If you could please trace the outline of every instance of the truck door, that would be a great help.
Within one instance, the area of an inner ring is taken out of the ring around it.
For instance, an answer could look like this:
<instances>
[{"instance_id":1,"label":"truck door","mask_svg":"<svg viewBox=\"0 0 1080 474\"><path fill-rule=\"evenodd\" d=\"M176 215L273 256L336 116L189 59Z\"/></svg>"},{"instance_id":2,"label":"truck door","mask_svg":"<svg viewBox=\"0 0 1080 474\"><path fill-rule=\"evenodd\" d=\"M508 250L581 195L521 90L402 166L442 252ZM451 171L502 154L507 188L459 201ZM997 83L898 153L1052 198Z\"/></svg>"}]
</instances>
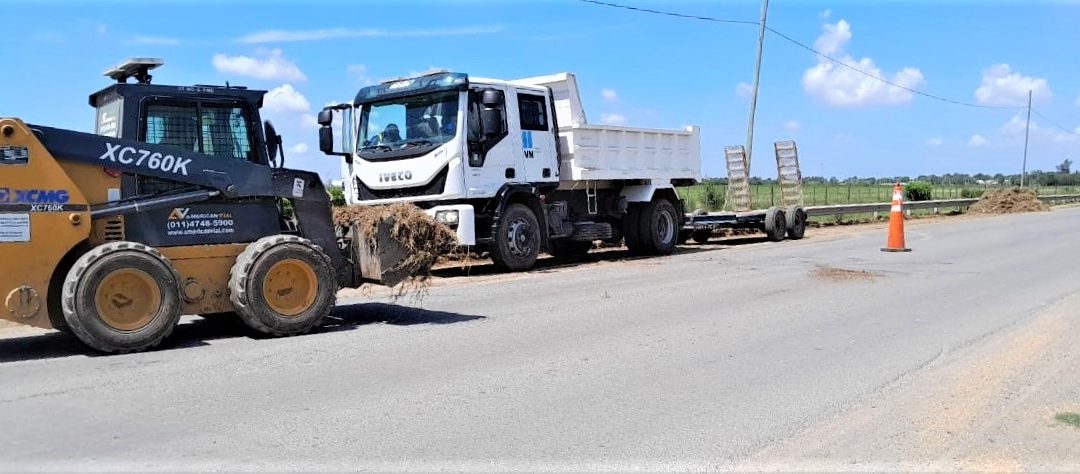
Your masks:
<instances>
[{"instance_id":1,"label":"truck door","mask_svg":"<svg viewBox=\"0 0 1080 474\"><path fill-rule=\"evenodd\" d=\"M520 152L520 134L516 116L508 105L513 102L513 95L506 95L506 88L501 86L484 86L483 88L470 91L466 122L468 137L468 166L466 172L466 184L468 197L491 197L507 182L524 182L523 158ZM484 135L482 128L485 121L494 123L493 120L502 120L501 132L493 135ZM485 104L481 101L485 95L490 96L484 91L497 91L502 92L498 102Z\"/></svg>"},{"instance_id":2,"label":"truck door","mask_svg":"<svg viewBox=\"0 0 1080 474\"><path fill-rule=\"evenodd\" d=\"M557 152L555 144L555 137L548 111L547 99L544 95L525 93L518 93L517 99L518 116L521 130L519 143L523 162L525 180L532 183L557 181Z\"/></svg>"}]
</instances>

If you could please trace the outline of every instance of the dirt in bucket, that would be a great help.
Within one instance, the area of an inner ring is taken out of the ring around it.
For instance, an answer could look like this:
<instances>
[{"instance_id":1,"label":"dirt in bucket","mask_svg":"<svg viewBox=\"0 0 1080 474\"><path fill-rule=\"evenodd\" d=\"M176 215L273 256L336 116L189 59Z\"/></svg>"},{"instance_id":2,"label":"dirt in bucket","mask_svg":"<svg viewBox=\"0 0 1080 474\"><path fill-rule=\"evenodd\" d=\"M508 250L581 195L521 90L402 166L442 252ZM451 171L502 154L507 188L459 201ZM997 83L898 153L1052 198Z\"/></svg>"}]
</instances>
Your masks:
<instances>
[{"instance_id":1,"label":"dirt in bucket","mask_svg":"<svg viewBox=\"0 0 1080 474\"><path fill-rule=\"evenodd\" d=\"M1005 188L986 191L980 200L969 208L969 212L988 214L1002 214L1043 211L1050 211L1050 206L1039 200L1033 190L1021 188Z\"/></svg>"}]
</instances>

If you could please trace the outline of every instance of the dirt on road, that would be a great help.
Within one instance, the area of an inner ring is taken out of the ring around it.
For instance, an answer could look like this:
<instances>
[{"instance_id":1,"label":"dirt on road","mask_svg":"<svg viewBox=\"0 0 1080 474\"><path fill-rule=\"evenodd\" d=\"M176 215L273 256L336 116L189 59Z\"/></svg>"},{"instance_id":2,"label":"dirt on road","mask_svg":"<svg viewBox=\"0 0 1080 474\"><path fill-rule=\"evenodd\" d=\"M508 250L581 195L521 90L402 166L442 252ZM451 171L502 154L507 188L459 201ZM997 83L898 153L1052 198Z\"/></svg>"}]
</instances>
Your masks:
<instances>
[{"instance_id":1,"label":"dirt on road","mask_svg":"<svg viewBox=\"0 0 1080 474\"><path fill-rule=\"evenodd\" d=\"M1018 188L1004 188L987 191L980 200L969 208L969 212L985 214L1003 214L1027 212L1050 211L1051 207L1038 199L1037 195L1034 190Z\"/></svg>"}]
</instances>

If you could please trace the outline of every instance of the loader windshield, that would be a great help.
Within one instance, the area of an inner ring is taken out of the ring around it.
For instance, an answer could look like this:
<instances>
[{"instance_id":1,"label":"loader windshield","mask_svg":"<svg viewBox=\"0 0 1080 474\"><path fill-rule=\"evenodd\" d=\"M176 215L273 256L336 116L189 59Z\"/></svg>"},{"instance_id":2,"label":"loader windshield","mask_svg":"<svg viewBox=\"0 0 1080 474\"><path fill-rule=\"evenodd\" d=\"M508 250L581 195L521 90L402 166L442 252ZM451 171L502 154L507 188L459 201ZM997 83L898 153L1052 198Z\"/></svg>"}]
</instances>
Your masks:
<instances>
[{"instance_id":1,"label":"loader windshield","mask_svg":"<svg viewBox=\"0 0 1080 474\"><path fill-rule=\"evenodd\" d=\"M420 155L453 139L457 135L459 110L458 91L448 91L400 98L363 105L360 126L357 152L360 157L366 160L375 160L399 158Z\"/></svg>"}]
</instances>

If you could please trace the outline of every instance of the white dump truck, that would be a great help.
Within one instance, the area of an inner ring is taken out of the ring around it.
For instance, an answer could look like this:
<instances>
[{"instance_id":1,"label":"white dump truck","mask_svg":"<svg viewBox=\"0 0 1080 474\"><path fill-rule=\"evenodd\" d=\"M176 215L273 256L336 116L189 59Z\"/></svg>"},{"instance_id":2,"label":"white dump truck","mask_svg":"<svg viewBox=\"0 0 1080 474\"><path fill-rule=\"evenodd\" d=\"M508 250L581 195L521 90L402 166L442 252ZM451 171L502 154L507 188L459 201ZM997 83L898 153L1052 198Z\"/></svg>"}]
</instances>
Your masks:
<instances>
[{"instance_id":1,"label":"white dump truck","mask_svg":"<svg viewBox=\"0 0 1080 474\"><path fill-rule=\"evenodd\" d=\"M542 249L557 257L570 258L588 253L595 241L622 242L635 254L666 255L693 234L695 239L719 226L756 227L782 239L786 229L793 238L802 236L797 220L802 208L789 210L790 219L781 208L746 213L686 214L675 187L696 184L701 178L700 128L691 125L680 131L591 124L586 121L574 74L566 73L509 81L476 78L462 73L438 72L416 77L393 80L360 89L352 102L325 107L319 114L321 151L342 156L345 197L349 204L373 205L412 201L440 222L455 228L460 244L488 251L495 264L508 270L531 269Z\"/></svg>"}]
</instances>

